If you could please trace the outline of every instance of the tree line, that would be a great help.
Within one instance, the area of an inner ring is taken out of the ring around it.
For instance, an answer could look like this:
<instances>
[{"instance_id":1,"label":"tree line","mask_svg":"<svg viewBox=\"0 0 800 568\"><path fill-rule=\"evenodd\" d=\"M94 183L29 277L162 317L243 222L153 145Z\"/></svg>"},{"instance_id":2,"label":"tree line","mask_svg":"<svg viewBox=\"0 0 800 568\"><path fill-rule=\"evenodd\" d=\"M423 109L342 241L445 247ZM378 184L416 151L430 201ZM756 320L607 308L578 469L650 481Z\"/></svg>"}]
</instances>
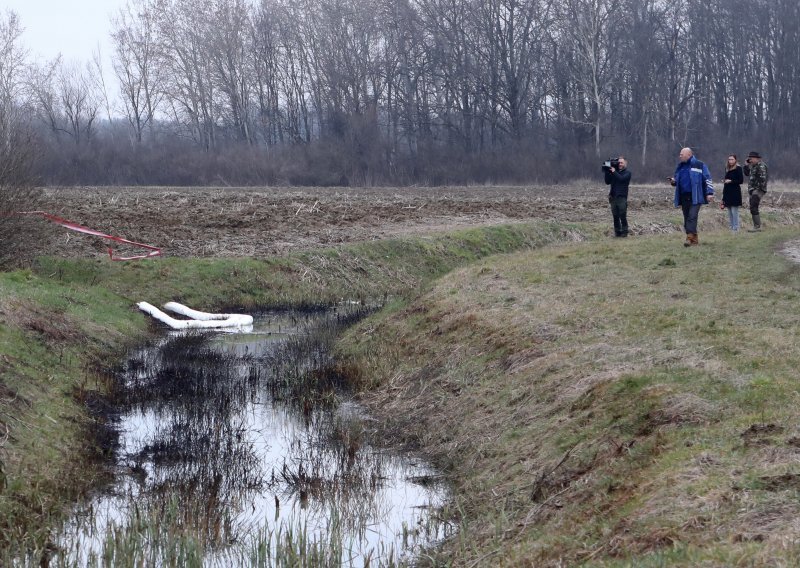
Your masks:
<instances>
[{"instance_id":1,"label":"tree line","mask_svg":"<svg viewBox=\"0 0 800 568\"><path fill-rule=\"evenodd\" d=\"M497 183L551 181L598 174L600 158L625 153L640 180L658 178L670 170L681 146L692 146L704 161L721 164L728 153L759 149L785 178L800 175L795 155L800 147L800 9L797 0L132 0L112 20L113 76L104 76L100 55L80 66L57 61L37 65L20 56L20 21L8 12L0 27L0 78L3 104L23 112L25 125L38 136L36 171L46 183L129 184L295 184L299 185Z\"/></svg>"}]
</instances>

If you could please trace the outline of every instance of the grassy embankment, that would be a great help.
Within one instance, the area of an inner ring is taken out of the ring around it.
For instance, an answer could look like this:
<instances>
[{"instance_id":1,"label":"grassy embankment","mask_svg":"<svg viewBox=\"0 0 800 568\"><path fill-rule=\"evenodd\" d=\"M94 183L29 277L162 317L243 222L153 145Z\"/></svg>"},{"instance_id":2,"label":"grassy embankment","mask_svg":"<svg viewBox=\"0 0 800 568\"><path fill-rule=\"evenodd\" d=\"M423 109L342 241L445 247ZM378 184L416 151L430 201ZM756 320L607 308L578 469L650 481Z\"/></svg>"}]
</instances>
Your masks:
<instances>
[{"instance_id":1,"label":"grassy embankment","mask_svg":"<svg viewBox=\"0 0 800 568\"><path fill-rule=\"evenodd\" d=\"M149 322L131 306L143 298L156 304L173 298L203 308L300 304L414 291L388 313L374 317L350 332L342 350L346 364L396 435L432 453L454 480L465 527L442 559L460 565L588 563L614 565L638 564L792 565L800 556L796 548L799 478L796 373L800 356L795 328L800 271L774 252L775 244L797 234L787 229L754 235L703 234L704 247L684 250L677 235L566 245L485 259L427 286L437 276L487 255L571 239L579 230L542 225L471 231L435 238L380 242L298 255L266 262L163 259L156 262L128 264L42 260L35 270L0 275L0 441L4 441L0 499L3 545L43 542L47 524L56 523L63 506L93 482L85 460L97 450L86 443L85 401L104 388L101 369L118 360L125 345L144 336Z\"/></svg>"},{"instance_id":2,"label":"grassy embankment","mask_svg":"<svg viewBox=\"0 0 800 568\"><path fill-rule=\"evenodd\" d=\"M90 464L104 452L103 440L93 440L86 434L95 430L86 407L101 408L103 395L111 383L105 370L120 361L127 345L144 340L150 322L135 309L135 302L145 300L157 305L172 299L207 310L329 303L341 299L374 298L411 292L451 269L490 254L538 246L577 235L577 229L548 223L467 231L427 238L380 241L265 260L200 260L169 258L133 263L111 263L104 259L93 261L43 259L32 269L0 274L0 565L15 547L44 547L49 529L58 524L65 507L97 482L102 469Z\"/></svg>"},{"instance_id":3,"label":"grassy embankment","mask_svg":"<svg viewBox=\"0 0 800 568\"><path fill-rule=\"evenodd\" d=\"M366 401L400 438L431 453L453 479L464 525L458 540L448 543L441 559L459 566L558 566L582 564L608 566L795 566L800 564L800 336L800 269L777 252L778 243L797 236L796 228L773 229L769 232L732 237L727 232L703 233L701 247L684 249L677 235L558 245L535 251L491 257L445 276L415 301L360 323L344 336L340 354L353 375L362 381Z\"/></svg>"}]
</instances>

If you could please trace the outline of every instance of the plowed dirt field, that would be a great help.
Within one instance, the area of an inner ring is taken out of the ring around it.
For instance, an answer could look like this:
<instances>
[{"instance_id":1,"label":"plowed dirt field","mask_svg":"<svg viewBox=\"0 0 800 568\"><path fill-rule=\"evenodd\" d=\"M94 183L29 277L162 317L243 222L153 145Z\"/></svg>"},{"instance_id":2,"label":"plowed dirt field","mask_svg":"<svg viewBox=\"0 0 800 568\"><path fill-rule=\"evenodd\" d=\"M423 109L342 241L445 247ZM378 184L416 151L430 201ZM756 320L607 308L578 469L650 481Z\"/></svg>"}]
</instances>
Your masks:
<instances>
[{"instance_id":1,"label":"plowed dirt field","mask_svg":"<svg viewBox=\"0 0 800 568\"><path fill-rule=\"evenodd\" d=\"M204 257L261 257L323 246L442 231L473 226L537 220L608 223L608 233L612 234L606 187L600 181L558 186L512 187L372 188L193 188L90 187L47 189L43 210L105 233L161 247L165 256ZM633 234L677 231L676 211L672 206L672 189L667 186L632 186L628 212ZM42 226L37 252L59 256L81 257L106 255L107 241L50 225L45 220L30 220ZM780 212L788 219L800 210L800 194L791 189L769 192L762 207L767 212ZM725 214L714 205L701 212L701 222L725 224ZM136 252L114 244L123 253ZM745 225L750 216L742 210Z\"/></svg>"}]
</instances>

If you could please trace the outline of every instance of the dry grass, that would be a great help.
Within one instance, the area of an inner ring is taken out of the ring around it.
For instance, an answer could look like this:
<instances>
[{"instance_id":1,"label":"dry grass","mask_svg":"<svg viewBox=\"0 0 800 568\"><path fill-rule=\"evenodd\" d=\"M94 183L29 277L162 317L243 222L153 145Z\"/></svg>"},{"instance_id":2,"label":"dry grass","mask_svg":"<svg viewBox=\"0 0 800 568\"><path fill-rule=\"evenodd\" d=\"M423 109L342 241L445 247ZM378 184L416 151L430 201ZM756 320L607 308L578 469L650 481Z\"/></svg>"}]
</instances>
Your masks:
<instances>
[{"instance_id":1,"label":"dry grass","mask_svg":"<svg viewBox=\"0 0 800 568\"><path fill-rule=\"evenodd\" d=\"M665 188L635 189L630 212L635 234L663 236L553 247L539 254L499 257L453 274L428 291L427 281L457 265L494 252L607 234L611 223L600 186L577 187L416 190L394 196L391 190L324 191L318 200L310 190L178 192L100 192L90 200L82 190L60 201L64 217L149 242L152 230L189 254L221 235L220 254L263 254L414 231L434 232L459 225L536 218L548 221L499 231L375 243L301 254L274 262L166 259L154 263L111 266L108 262L39 261L39 274L13 273L1 283L0 311L15 318L14 326L0 321L3 345L0 368L14 370L19 385L32 384L25 365L32 364L44 407L73 388L86 371L84 336L94 354L145 327L129 305L143 295L216 303L255 303L401 292L408 287L428 292L386 321L371 320L356 330L356 358L342 362L367 386L381 387L370 399L399 438L434 453L445 467L465 473L455 478L466 523L462 543L450 544L457 562L517 565L568 562L624 563L628 548L643 562L660 556L671 541L685 544L685 558L710 541L708 557L739 561L791 554L792 527L769 502L792 489L765 490L765 480L792 472L798 435L791 427L796 400L792 379L800 361L796 351L796 272L770 249L780 240L769 233L732 240L723 232L725 213L708 208L701 215L703 247L683 251L676 227L679 217ZM41 410L17 430L28 437L18 450L40 460L26 468L34 472L75 457L36 451L37 440L57 445L63 432L52 424L75 424L73 411ZM768 227L797 224L799 199L773 194L764 209ZM214 209L198 228L194 218L174 217L176 197ZM754 423L776 423L785 433L742 437ZM55 246L55 251L82 257L93 249L73 242ZM40 480L29 494L57 496L61 487ZM762 527L774 527L780 543L763 538ZM13 385L3 391L28 399L22 388ZM10 302L9 294L31 299L31 304ZM71 336L67 323L79 326L83 335ZM69 448L82 446L73 428ZM53 351L52 344L71 344L71 349ZM54 374L64 360L71 370ZM23 477L15 466L19 492ZM53 327L43 320L53 312ZM796 235L784 228L780 238Z\"/></svg>"},{"instance_id":2,"label":"dry grass","mask_svg":"<svg viewBox=\"0 0 800 568\"><path fill-rule=\"evenodd\" d=\"M800 418L800 391L795 384L800 352L795 323L800 295L800 269L775 252L777 243L797 233L787 231L734 238L723 232L705 233L703 246L684 251L679 236L555 246L542 251L492 258L442 279L434 289L383 321L370 321L348 338L347 355L382 386L364 399L386 418L386 426L410 444L429 450L453 477L464 518L463 538L446 549L458 565L486 564L553 566L583 562L600 565L736 565L789 565L797 556L798 533L800 453L790 431Z\"/></svg>"},{"instance_id":3,"label":"dry grass","mask_svg":"<svg viewBox=\"0 0 800 568\"><path fill-rule=\"evenodd\" d=\"M88 402L98 400L107 386L101 370L117 362L126 343L142 337L149 324L132 303L143 298L156 303L176 299L214 311L216 306L310 305L357 298L378 299L416 289L456 266L493 253L528 248L563 238L564 230L550 223L470 230L437 237L385 241L317 251L261 262L250 259L222 260L160 259L154 262L112 263L107 260L79 261L42 258L36 262L36 271L22 270L0 274L0 510L0 565L22 548L42 551L50 530L60 522L68 505L97 481L92 477L101 473L88 459L105 449L108 440L93 440L88 428L92 421Z\"/></svg>"},{"instance_id":4,"label":"dry grass","mask_svg":"<svg viewBox=\"0 0 800 568\"><path fill-rule=\"evenodd\" d=\"M606 234L612 231L606 189L599 171L597 178L549 186L330 188L274 187L266 188L225 188L91 187L47 189L42 208L68 219L108 233L163 247L165 257L262 257L341 244L448 231L470 227L537 221L560 222L568 232L573 223L601 223ZM633 184L630 195L629 218L634 235L675 233L681 215L672 207L673 189L667 184ZM38 219L29 219L28 226L48 233L30 244L38 253L77 258L100 258L106 256L106 241L69 232ZM772 183L762 206L767 223L795 223L800 214L800 190L792 183ZM724 212L710 208L701 215L701 223L708 228L725 226L727 220Z\"/></svg>"}]
</instances>

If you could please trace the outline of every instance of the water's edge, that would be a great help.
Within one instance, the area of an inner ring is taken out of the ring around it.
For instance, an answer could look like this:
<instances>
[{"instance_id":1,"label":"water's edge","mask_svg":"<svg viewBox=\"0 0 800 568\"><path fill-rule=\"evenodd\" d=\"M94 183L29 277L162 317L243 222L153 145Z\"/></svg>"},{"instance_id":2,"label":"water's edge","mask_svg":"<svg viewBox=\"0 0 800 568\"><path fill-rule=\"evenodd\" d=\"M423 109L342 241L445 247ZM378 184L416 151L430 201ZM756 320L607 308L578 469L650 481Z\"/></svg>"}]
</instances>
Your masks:
<instances>
[{"instance_id":1,"label":"water's edge","mask_svg":"<svg viewBox=\"0 0 800 568\"><path fill-rule=\"evenodd\" d=\"M115 428L119 435L114 464L115 480L77 510L59 537L55 564L99 565L102 557L159 559L177 554L201 559L204 565L223 565L235 560L258 563L287 554L325 555L325 561L353 567L376 561L383 565L410 561L419 550L447 536L453 529L439 514L450 495L439 474L423 460L383 450L376 442L370 419L349 397L339 378L325 371L332 366L328 348L339 331L367 313L366 309L347 305L328 311L264 313L257 315L253 330L246 333L170 333L152 345L135 350L120 368L121 390L116 407Z\"/></svg>"}]
</instances>

